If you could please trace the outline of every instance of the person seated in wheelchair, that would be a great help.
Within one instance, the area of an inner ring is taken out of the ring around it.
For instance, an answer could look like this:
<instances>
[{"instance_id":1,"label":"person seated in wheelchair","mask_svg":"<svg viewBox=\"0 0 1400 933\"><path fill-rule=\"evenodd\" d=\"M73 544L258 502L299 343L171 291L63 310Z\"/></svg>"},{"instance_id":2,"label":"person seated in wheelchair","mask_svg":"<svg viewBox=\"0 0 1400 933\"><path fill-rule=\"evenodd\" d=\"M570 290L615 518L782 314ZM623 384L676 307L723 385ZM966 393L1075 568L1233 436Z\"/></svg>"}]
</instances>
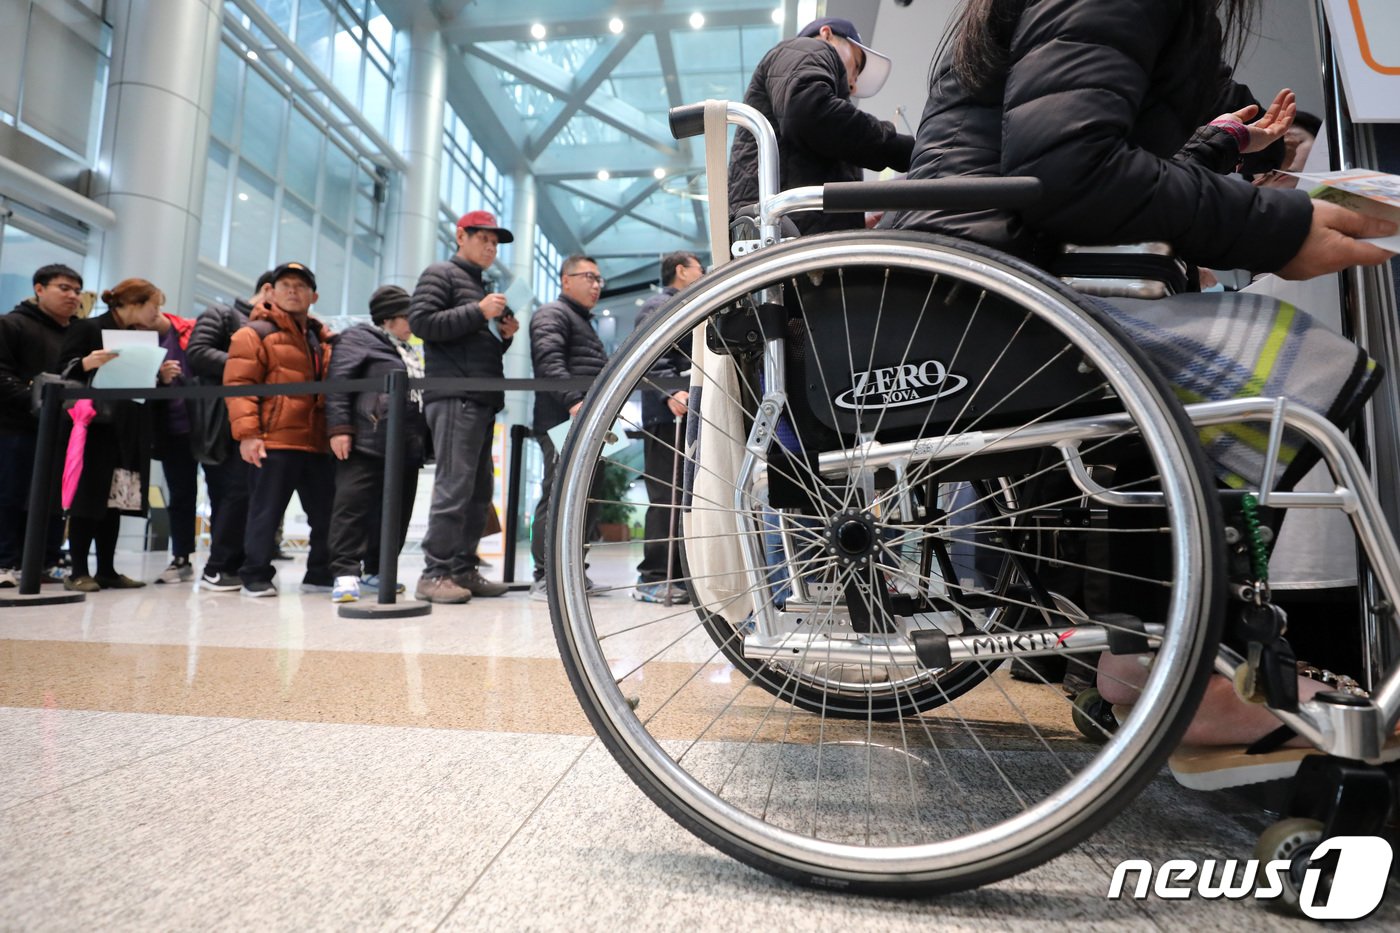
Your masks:
<instances>
[{"instance_id":1,"label":"person seated in wheelchair","mask_svg":"<svg viewBox=\"0 0 1400 933\"><path fill-rule=\"evenodd\" d=\"M1266 111L1250 102L1249 92L1230 77L1255 5L1245 0L970 0L953 30L949 46L931 73L929 98L919 127L909 177L1028 176L1041 180L1044 195L1025 210L909 210L890 219L890 227L951 235L995 247L1050 270L1067 244L1131 244L1161 240L1193 266L1272 272L1289 279L1303 279L1388 260L1391 254L1363 240L1394 233L1394 225L1308 198L1306 192L1254 186L1231 174L1243 163L1260 172L1276 162L1296 105L1290 92L1281 92ZM1226 680L1216 676L1184 741L1188 744L1235 744L1255 741L1279 725L1263 706L1245 707ZM1181 343L1152 343L1141 304L1114 300L1110 309L1183 395L1183 375L1166 362ZM1131 702L1143 672L1133 658L1104 656L1112 675L1100 669L1101 690L1110 702ZM1187 304L1174 309L1203 319L1208 330L1210 304ZM1288 396L1285 383L1246 393ZM1299 685L1303 701L1325 685L1311 681ZM1326 413L1333 399L1303 400ZM1227 452L1206 447L1218 468ZM1209 386L1185 386L1211 397ZM1295 326L1315 327L1305 316Z\"/></svg>"}]
</instances>

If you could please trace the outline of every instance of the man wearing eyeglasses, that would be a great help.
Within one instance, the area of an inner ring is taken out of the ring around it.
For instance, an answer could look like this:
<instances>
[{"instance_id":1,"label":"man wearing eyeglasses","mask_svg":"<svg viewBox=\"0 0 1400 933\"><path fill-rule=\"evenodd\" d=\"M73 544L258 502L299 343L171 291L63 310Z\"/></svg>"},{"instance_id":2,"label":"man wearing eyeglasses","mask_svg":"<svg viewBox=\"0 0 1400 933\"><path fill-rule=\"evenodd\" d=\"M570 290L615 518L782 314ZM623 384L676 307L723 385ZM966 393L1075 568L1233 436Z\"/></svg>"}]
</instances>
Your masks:
<instances>
[{"instance_id":1,"label":"man wearing eyeglasses","mask_svg":"<svg viewBox=\"0 0 1400 933\"><path fill-rule=\"evenodd\" d=\"M827 17L812 21L793 38L778 43L758 62L743 101L759 110L771 122L778 139L781 188L860 180L863 169L908 171L913 148L914 137L898 133L893 125L859 109L852 99L867 98L879 92L890 72L891 60L863 44L857 28L847 19ZM735 212L758 202L757 143L746 130L737 130L729 164L730 203ZM860 228L865 224L861 214L802 212L791 217L802 234Z\"/></svg>"},{"instance_id":2,"label":"man wearing eyeglasses","mask_svg":"<svg viewBox=\"0 0 1400 933\"><path fill-rule=\"evenodd\" d=\"M597 376L607 362L607 354L601 340L592 325L592 311L598 302L604 282L596 262L588 256L571 255L564 262L561 275L561 296L556 300L543 305L530 316L529 329L534 375L541 379L585 377ZM578 389L559 392L536 391L533 415L533 429L542 451L544 468L541 496L534 513L531 547L534 564L534 582L531 598L545 599L544 580L549 497L555 484L558 453L546 431L575 416L587 391Z\"/></svg>"}]
</instances>

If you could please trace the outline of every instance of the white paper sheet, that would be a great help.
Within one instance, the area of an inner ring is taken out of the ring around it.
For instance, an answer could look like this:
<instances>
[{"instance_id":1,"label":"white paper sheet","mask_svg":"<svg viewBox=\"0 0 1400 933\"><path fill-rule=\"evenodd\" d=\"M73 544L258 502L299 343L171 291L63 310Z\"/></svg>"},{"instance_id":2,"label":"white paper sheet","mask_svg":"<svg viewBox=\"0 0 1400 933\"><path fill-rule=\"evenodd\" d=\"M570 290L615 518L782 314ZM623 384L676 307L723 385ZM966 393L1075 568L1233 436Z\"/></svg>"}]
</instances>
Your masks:
<instances>
[{"instance_id":1,"label":"white paper sheet","mask_svg":"<svg viewBox=\"0 0 1400 933\"><path fill-rule=\"evenodd\" d=\"M116 350L117 356L97 369L92 384L93 388L101 389L122 388L150 388L156 385L158 371L167 354L166 350L160 346L138 345L129 345ZM145 400L137 399L139 403Z\"/></svg>"},{"instance_id":2,"label":"white paper sheet","mask_svg":"<svg viewBox=\"0 0 1400 933\"><path fill-rule=\"evenodd\" d=\"M130 330L103 330L102 333L104 349L120 349L131 346L145 346L154 347L158 346L158 334L154 331Z\"/></svg>"}]
</instances>

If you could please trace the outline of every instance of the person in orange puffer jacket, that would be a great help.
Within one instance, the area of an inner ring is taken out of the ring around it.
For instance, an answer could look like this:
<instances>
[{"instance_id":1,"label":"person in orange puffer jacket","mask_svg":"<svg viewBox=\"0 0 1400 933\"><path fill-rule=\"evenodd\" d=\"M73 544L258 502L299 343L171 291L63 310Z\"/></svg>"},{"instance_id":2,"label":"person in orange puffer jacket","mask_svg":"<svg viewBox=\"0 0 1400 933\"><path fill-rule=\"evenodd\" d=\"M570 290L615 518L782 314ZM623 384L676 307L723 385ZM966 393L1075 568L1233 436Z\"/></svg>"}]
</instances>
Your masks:
<instances>
[{"instance_id":1,"label":"person in orange puffer jacket","mask_svg":"<svg viewBox=\"0 0 1400 933\"><path fill-rule=\"evenodd\" d=\"M330 592L332 581L329 565L328 535L334 492L334 466L329 451L322 394L227 398L232 437L239 443L240 457L254 467L244 542L245 561L239 572L243 596L277 596L272 562L278 526L295 490L310 522L310 553L302 583L303 592ZM315 274L301 263L285 263L274 270L271 299L253 310L249 324L233 334L224 373L224 385L268 385L322 381L325 377L331 354L332 333L308 312L317 299Z\"/></svg>"}]
</instances>

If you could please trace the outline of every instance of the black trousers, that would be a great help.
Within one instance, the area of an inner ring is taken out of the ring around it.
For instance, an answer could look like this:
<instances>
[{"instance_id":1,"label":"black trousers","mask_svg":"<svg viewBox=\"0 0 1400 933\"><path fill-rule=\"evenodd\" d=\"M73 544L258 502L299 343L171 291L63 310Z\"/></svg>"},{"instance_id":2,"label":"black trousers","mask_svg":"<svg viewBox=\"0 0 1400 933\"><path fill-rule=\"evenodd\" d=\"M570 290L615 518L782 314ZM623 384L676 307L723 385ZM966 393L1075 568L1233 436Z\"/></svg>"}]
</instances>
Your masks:
<instances>
[{"instance_id":1,"label":"black trousers","mask_svg":"<svg viewBox=\"0 0 1400 933\"><path fill-rule=\"evenodd\" d=\"M384 499L384 460L352 450L349 457L335 464L335 494L329 537L330 569L333 576L357 576L378 572L380 516ZM406 466L400 496L400 525L396 546L401 550L407 536L417 489L418 473L416 468Z\"/></svg>"},{"instance_id":2,"label":"black trousers","mask_svg":"<svg viewBox=\"0 0 1400 933\"><path fill-rule=\"evenodd\" d=\"M287 450L269 450L261 466L253 469L244 546L246 559L238 572L244 583L273 580L274 572L272 561L277 545L277 531L294 491L298 495L310 525L310 549L304 583L329 586L333 581L329 563L328 535L334 498L335 471L331 455Z\"/></svg>"},{"instance_id":3,"label":"black trousers","mask_svg":"<svg viewBox=\"0 0 1400 933\"><path fill-rule=\"evenodd\" d=\"M540 433L535 436L540 446L544 463L540 497L535 507L531 530L531 552L534 565L533 573L536 581L544 579L545 574L547 542L549 537L548 518L552 493L556 484L559 459L558 452L548 434ZM585 527L591 529L596 523L599 503L594 501L587 507ZM599 496L599 490L602 474L601 468L595 470L590 490L590 499L596 500Z\"/></svg>"},{"instance_id":4,"label":"black trousers","mask_svg":"<svg viewBox=\"0 0 1400 933\"><path fill-rule=\"evenodd\" d=\"M21 569L22 551L28 516L28 500L36 453L37 439L35 435L0 435L0 569ZM56 490L53 499L54 511L47 519L47 532L44 550L44 567L51 567L59 564L63 534L63 517L57 510L58 496ZM63 467L63 453L60 449L55 467L60 472ZM60 481L55 475L52 486L57 490Z\"/></svg>"},{"instance_id":5,"label":"black trousers","mask_svg":"<svg viewBox=\"0 0 1400 933\"><path fill-rule=\"evenodd\" d=\"M211 506L210 552L205 567L205 574L237 573L244 562L244 537L248 522L248 506L252 467L240 458L236 446L223 463L204 467Z\"/></svg>"},{"instance_id":6,"label":"black trousers","mask_svg":"<svg viewBox=\"0 0 1400 933\"><path fill-rule=\"evenodd\" d=\"M198 464L191 451L187 434L169 437L159 452L169 495L167 505L170 521L171 554L176 558L187 558L195 551L195 532Z\"/></svg>"},{"instance_id":7,"label":"black trousers","mask_svg":"<svg viewBox=\"0 0 1400 933\"><path fill-rule=\"evenodd\" d=\"M681 556L683 543L679 508L683 475L680 469L676 430L680 418L647 426L643 437L645 485L651 506L646 510L643 558L637 567L640 583L677 582L682 580Z\"/></svg>"}]
</instances>

